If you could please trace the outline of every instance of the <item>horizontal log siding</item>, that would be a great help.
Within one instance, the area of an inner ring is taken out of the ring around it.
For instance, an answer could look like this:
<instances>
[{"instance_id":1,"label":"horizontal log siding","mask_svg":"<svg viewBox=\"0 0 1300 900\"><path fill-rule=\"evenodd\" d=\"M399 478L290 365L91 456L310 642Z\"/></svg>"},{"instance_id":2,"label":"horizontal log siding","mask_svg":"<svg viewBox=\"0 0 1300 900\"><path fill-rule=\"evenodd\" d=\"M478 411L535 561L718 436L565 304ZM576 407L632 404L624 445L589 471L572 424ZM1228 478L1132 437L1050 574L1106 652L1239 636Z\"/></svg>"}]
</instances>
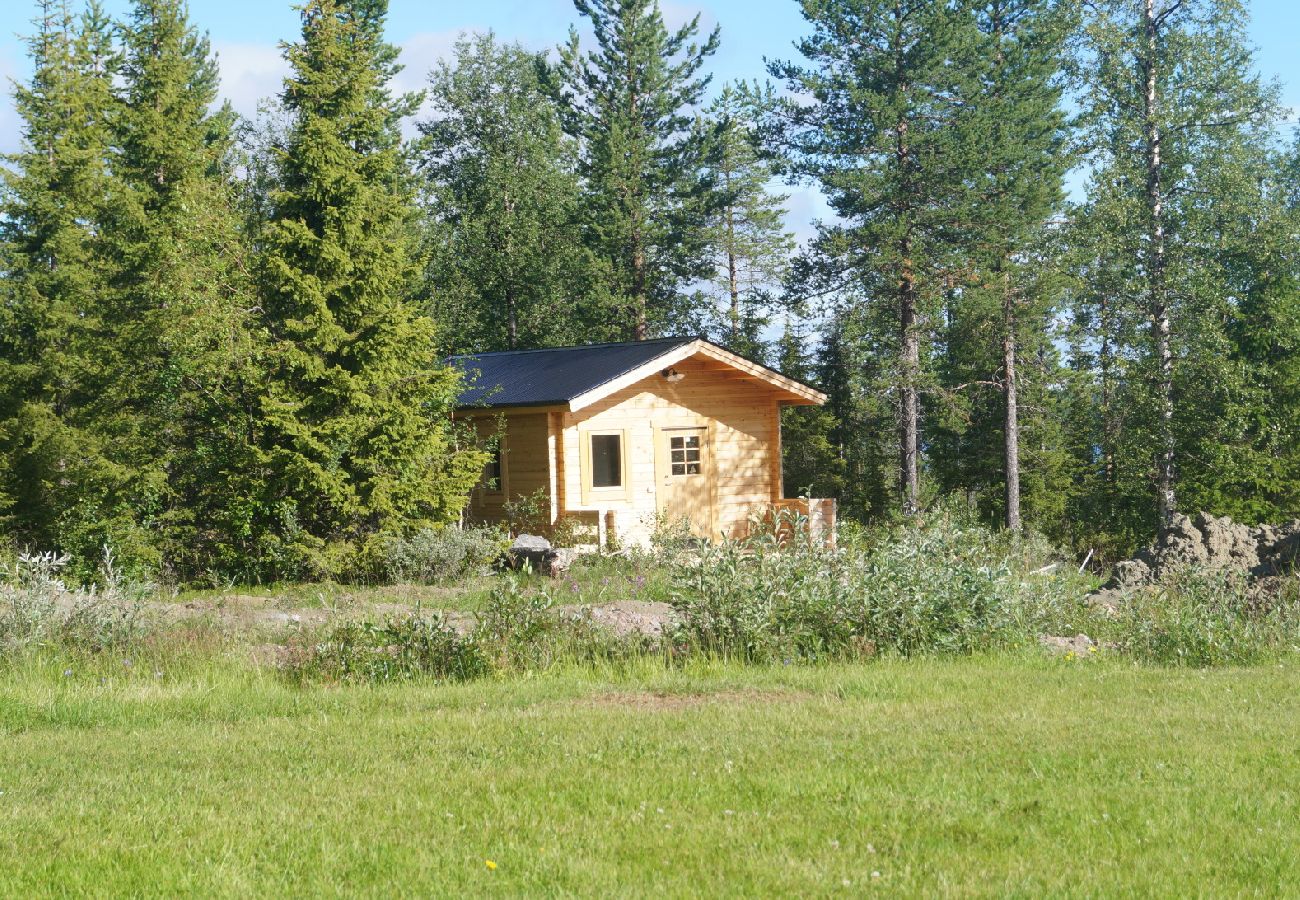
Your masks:
<instances>
[{"instance_id":1,"label":"horizontal log siding","mask_svg":"<svg viewBox=\"0 0 1300 900\"><path fill-rule=\"evenodd\" d=\"M744 533L750 515L779 498L779 460L773 460L778 443L777 395L770 387L754 379L735 378L735 370L696 360L686 360L673 367L686 378L674 384L656 374L576 413L564 413L562 446L564 493L568 510L614 510L621 539L642 541L649 533L658 505L654 446L655 428L705 426L709 429L710 470L716 481L714 518L721 535L738 536ZM631 499L623 501L603 501L595 497L586 507L581 503L580 436L589 431L624 431L626 436Z\"/></svg>"}]
</instances>

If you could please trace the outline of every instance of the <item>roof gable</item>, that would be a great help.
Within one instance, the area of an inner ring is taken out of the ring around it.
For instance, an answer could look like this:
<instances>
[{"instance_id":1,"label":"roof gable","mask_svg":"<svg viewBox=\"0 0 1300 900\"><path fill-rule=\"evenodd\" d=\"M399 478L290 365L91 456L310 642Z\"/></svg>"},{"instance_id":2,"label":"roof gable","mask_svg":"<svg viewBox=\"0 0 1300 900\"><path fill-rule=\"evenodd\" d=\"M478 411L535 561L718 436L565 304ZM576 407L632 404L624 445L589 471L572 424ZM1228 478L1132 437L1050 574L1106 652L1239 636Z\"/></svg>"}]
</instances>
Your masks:
<instances>
[{"instance_id":1,"label":"roof gable","mask_svg":"<svg viewBox=\"0 0 1300 900\"><path fill-rule=\"evenodd\" d=\"M573 412L697 353L720 361L789 395L790 402L821 404L826 397L812 388L700 338L668 338L655 340L521 351L507 351L452 357L450 362L465 373L466 387L456 401L459 408L565 405Z\"/></svg>"}]
</instances>

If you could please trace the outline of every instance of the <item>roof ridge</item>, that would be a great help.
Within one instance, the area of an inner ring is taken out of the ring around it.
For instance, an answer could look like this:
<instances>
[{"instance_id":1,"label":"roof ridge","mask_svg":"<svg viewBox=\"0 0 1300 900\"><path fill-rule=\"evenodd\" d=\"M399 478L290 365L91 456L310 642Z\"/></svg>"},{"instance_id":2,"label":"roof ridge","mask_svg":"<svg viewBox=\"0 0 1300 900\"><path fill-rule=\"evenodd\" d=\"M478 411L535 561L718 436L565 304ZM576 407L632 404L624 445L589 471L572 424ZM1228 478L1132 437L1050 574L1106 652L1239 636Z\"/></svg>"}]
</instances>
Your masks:
<instances>
[{"instance_id":1,"label":"roof ridge","mask_svg":"<svg viewBox=\"0 0 1300 900\"><path fill-rule=\"evenodd\" d=\"M514 350L487 351L475 353L468 353L452 355L446 359L464 359L488 356L580 350L597 349L620 346L641 346L652 344L675 342L680 343L688 343L701 339L708 340L697 336L680 336L678 337L665 337L635 341L620 341L553 347L534 348Z\"/></svg>"}]
</instances>

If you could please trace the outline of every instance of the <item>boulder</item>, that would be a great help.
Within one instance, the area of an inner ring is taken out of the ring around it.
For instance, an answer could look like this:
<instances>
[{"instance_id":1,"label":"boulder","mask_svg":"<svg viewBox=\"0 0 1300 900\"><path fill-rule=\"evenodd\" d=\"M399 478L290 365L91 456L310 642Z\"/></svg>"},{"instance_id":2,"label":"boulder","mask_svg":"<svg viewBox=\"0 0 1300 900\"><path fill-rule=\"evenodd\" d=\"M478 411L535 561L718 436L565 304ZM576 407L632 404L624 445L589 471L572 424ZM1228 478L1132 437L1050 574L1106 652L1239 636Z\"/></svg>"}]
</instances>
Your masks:
<instances>
[{"instance_id":1,"label":"boulder","mask_svg":"<svg viewBox=\"0 0 1300 900\"><path fill-rule=\"evenodd\" d=\"M552 578L558 578L565 574L580 554L577 548L565 547L567 548L553 548L550 557L545 565L544 572Z\"/></svg>"},{"instance_id":2,"label":"boulder","mask_svg":"<svg viewBox=\"0 0 1300 900\"><path fill-rule=\"evenodd\" d=\"M541 572L546 571L553 551L550 541L538 535L521 534L515 540L507 552L507 559L510 569L523 569L526 563L534 572Z\"/></svg>"}]
</instances>

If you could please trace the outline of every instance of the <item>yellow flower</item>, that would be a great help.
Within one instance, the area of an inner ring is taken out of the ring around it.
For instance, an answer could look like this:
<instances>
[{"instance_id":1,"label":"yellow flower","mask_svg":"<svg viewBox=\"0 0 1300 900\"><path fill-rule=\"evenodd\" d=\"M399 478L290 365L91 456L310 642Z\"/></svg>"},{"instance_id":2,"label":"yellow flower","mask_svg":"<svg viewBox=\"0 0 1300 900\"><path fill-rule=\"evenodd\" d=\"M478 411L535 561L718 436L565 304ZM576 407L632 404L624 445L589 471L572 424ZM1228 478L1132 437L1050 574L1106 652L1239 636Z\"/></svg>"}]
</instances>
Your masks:
<instances>
[{"instance_id":1,"label":"yellow flower","mask_svg":"<svg viewBox=\"0 0 1300 900\"><path fill-rule=\"evenodd\" d=\"M488 859L484 861L487 869L492 870L496 870L497 865L492 859Z\"/></svg>"},{"instance_id":2,"label":"yellow flower","mask_svg":"<svg viewBox=\"0 0 1300 900\"><path fill-rule=\"evenodd\" d=\"M1097 647L1095 645L1089 647L1088 650L1089 653L1097 653L1098 651Z\"/></svg>"}]
</instances>

